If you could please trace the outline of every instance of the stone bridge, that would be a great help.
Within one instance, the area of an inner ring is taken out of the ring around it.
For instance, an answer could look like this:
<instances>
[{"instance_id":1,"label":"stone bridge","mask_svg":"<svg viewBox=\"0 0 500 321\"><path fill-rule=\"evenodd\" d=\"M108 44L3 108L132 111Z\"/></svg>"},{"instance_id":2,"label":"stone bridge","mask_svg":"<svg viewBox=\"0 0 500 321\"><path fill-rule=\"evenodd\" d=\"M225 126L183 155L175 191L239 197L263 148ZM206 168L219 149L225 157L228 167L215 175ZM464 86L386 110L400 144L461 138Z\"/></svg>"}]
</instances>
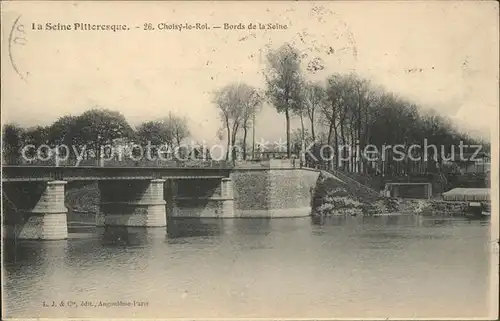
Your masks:
<instances>
[{"instance_id":1,"label":"stone bridge","mask_svg":"<svg viewBox=\"0 0 500 321\"><path fill-rule=\"evenodd\" d=\"M66 189L93 181L97 183L100 196L100 208L96 216L96 226L124 226L165 227L167 223L167 216L178 217L206 217L223 218L246 217L293 217L310 215L311 193L315 186L320 171L268 164L267 166L232 168L223 166L215 167L106 167L90 166L84 167L18 166L8 165L2 167L2 190L3 202L15 210L4 212L4 225L15 228L13 233L20 239L64 239L68 237L67 218L68 210L65 205Z\"/></svg>"}]
</instances>

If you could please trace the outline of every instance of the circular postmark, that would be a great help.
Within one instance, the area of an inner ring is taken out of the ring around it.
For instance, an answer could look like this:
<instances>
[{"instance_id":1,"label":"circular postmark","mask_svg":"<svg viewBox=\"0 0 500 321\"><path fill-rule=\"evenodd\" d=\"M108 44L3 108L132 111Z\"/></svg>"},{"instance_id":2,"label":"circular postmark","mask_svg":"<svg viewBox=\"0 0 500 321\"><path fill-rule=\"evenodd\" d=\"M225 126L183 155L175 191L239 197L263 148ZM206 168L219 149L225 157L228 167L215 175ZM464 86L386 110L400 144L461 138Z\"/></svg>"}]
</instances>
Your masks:
<instances>
[{"instance_id":1,"label":"circular postmark","mask_svg":"<svg viewBox=\"0 0 500 321\"><path fill-rule=\"evenodd\" d=\"M358 59L358 52L354 35L344 20L336 13L326 6L312 4L304 11L306 4L302 3L296 8L292 6L282 13L282 19L288 22L289 30L293 30L293 35L281 38L287 43L299 51L301 60L304 68L311 80L317 80L324 79L325 73L338 72L351 72L356 70ZM270 36L268 44L261 50L260 57L260 61L264 61L265 54L276 46L276 39Z\"/></svg>"},{"instance_id":2,"label":"circular postmark","mask_svg":"<svg viewBox=\"0 0 500 321\"><path fill-rule=\"evenodd\" d=\"M312 28L307 28L298 33L299 41L306 45L307 50L303 55L307 62L306 70L312 74L322 73L320 72L330 65L334 65L338 68L348 70L354 70L356 67L358 55L355 39L353 33L340 16L328 8L315 5L310 9L309 16L311 20L315 21Z\"/></svg>"},{"instance_id":3,"label":"circular postmark","mask_svg":"<svg viewBox=\"0 0 500 321\"><path fill-rule=\"evenodd\" d=\"M27 81L29 73L21 69L16 58L16 52L21 48L25 47L28 43L26 30L24 25L21 21L21 14L14 21L14 22L9 33L8 44L8 48L9 60L12 67L17 74L23 81Z\"/></svg>"}]
</instances>

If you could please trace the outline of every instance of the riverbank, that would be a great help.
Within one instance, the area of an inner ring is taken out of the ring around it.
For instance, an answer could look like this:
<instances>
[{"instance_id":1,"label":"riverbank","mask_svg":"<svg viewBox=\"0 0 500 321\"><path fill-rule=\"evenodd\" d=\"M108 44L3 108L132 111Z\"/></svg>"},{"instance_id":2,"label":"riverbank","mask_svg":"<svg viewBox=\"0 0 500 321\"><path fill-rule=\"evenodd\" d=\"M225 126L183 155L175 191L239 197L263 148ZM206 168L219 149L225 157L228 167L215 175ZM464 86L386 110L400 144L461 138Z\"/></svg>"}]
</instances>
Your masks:
<instances>
[{"instance_id":1,"label":"riverbank","mask_svg":"<svg viewBox=\"0 0 500 321\"><path fill-rule=\"evenodd\" d=\"M65 201L65 205L68 209L68 214L67 219L69 225L95 225L96 215L99 211L100 193L96 182L92 182L81 186L75 186L66 190Z\"/></svg>"},{"instance_id":2,"label":"riverbank","mask_svg":"<svg viewBox=\"0 0 500 321\"><path fill-rule=\"evenodd\" d=\"M372 215L411 214L449 216L462 216L467 215L468 202L416 199L403 199L389 198L364 192L354 186L336 178L327 172L321 172L318 178L311 201L312 213L318 216L353 215ZM100 195L97 183L92 182L76 186L72 186L66 190L66 200L65 204L68 209L68 223L95 223L95 215L99 210Z\"/></svg>"},{"instance_id":3,"label":"riverbank","mask_svg":"<svg viewBox=\"0 0 500 321\"><path fill-rule=\"evenodd\" d=\"M332 175L323 171L319 178L312 202L313 215L320 216L353 215L370 215L413 214L429 216L439 215L440 216L467 216L468 203L459 201L447 201L432 199L428 200L424 199L402 199L370 195L360 192L359 189L354 189L351 185L336 178Z\"/></svg>"}]
</instances>

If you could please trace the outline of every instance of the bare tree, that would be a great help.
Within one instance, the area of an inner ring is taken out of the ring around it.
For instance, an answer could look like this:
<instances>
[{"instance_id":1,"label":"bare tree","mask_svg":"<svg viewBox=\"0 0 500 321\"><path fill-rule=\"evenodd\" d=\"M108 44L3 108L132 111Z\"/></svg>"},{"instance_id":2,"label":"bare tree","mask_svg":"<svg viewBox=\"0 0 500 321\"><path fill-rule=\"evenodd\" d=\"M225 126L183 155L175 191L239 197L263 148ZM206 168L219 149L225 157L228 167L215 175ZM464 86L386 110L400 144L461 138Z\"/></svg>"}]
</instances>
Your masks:
<instances>
[{"instance_id":1,"label":"bare tree","mask_svg":"<svg viewBox=\"0 0 500 321\"><path fill-rule=\"evenodd\" d=\"M291 157L290 142L290 117L295 111L301 108L301 102L302 78L300 66L301 61L299 51L289 44L285 44L275 51L271 51L267 56L268 66L265 73L267 88L266 95L279 113L284 113L286 121L287 149L287 156Z\"/></svg>"},{"instance_id":2,"label":"bare tree","mask_svg":"<svg viewBox=\"0 0 500 321\"><path fill-rule=\"evenodd\" d=\"M227 146L225 158L229 160L229 152L234 144L235 144L237 132L244 116L241 100L239 93L239 85L232 83L214 92L213 102L219 110L219 115L225 129L227 136Z\"/></svg>"},{"instance_id":3,"label":"bare tree","mask_svg":"<svg viewBox=\"0 0 500 321\"><path fill-rule=\"evenodd\" d=\"M358 151L362 151L368 142L369 122L370 115L377 98L374 91L369 86L368 81L359 78L355 75L344 75L334 74L327 79L327 87L325 93L325 101L320 108L323 117L329 129L328 134L328 142L331 143L333 137L334 141L336 154L341 153L344 160L347 152L344 148L340 148L340 144L350 146L349 159L348 164L343 163L343 170L348 165L350 171L357 171L359 172L364 170L362 155L357 155ZM334 163L338 165L338 155Z\"/></svg>"},{"instance_id":4,"label":"bare tree","mask_svg":"<svg viewBox=\"0 0 500 321\"><path fill-rule=\"evenodd\" d=\"M190 132L188 124L188 118L179 116L173 114L169 111L169 116L162 120L165 126L169 130L172 137L177 145L180 146L181 142L190 135Z\"/></svg>"},{"instance_id":5,"label":"bare tree","mask_svg":"<svg viewBox=\"0 0 500 321\"><path fill-rule=\"evenodd\" d=\"M242 125L243 131L243 137L242 141L243 147L243 159L247 159L247 136L248 130L250 126L254 125L255 120L255 116L261 109L263 101L263 98L256 88L245 84L240 84L238 88L240 97L241 105L242 110L243 109ZM256 143L252 142L253 146Z\"/></svg>"},{"instance_id":6,"label":"bare tree","mask_svg":"<svg viewBox=\"0 0 500 321\"><path fill-rule=\"evenodd\" d=\"M359 150L363 149L366 143L366 136L364 132L365 127L362 123L366 123L367 111L370 106L371 99L368 80L360 78L355 75L350 75L346 77L347 84L351 90L348 91L351 96L346 101L350 104L346 106L348 110L350 118L349 119L350 143L353 147L359 144L360 149L354 148L355 154ZM351 165L350 171L361 171L362 169L360 155L354 154L351 153L350 165Z\"/></svg>"},{"instance_id":7,"label":"bare tree","mask_svg":"<svg viewBox=\"0 0 500 321\"><path fill-rule=\"evenodd\" d=\"M327 144L332 145L332 135L334 139L334 165L337 166L339 158L338 159L339 145L341 139L343 144L343 124L346 116L345 107L345 98L346 84L344 79L339 75L332 75L327 80L326 97L326 103L321 105L321 113L328 127ZM339 128L340 130L340 138L339 135Z\"/></svg>"},{"instance_id":8,"label":"bare tree","mask_svg":"<svg viewBox=\"0 0 500 321\"><path fill-rule=\"evenodd\" d=\"M240 130L243 129L243 137L242 141L243 147L243 157L245 160L247 155L246 148L248 130L254 121L255 115L260 109L263 101L262 96L256 88L246 84L232 83L215 92L213 102L218 108L220 113L220 117L227 135L227 142L226 159L229 159L229 152L234 150L236 143L236 139Z\"/></svg>"},{"instance_id":9,"label":"bare tree","mask_svg":"<svg viewBox=\"0 0 500 321\"><path fill-rule=\"evenodd\" d=\"M305 110L310 123L311 133L311 137L314 142L316 139L315 127L316 123L316 114L325 102L326 96L326 91L320 83L312 83L310 82L305 85L304 102Z\"/></svg>"}]
</instances>

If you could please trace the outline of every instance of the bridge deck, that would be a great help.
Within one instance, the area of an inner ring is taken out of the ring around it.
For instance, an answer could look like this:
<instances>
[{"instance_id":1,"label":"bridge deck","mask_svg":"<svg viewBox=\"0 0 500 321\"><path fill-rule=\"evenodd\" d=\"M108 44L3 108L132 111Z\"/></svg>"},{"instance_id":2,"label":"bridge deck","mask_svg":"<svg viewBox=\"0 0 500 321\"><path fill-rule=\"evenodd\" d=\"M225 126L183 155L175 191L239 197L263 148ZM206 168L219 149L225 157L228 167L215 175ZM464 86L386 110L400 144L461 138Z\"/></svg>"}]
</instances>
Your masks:
<instances>
[{"instance_id":1,"label":"bridge deck","mask_svg":"<svg viewBox=\"0 0 500 321\"><path fill-rule=\"evenodd\" d=\"M85 181L108 180L140 180L163 179L167 180L170 179L194 179L221 179L226 176L161 176L157 177L151 176L134 176L112 177L93 177L89 176L87 177L64 177L64 181ZM54 179L51 177L34 177L30 178L6 178L1 181L8 182L46 181L50 181Z\"/></svg>"},{"instance_id":2,"label":"bridge deck","mask_svg":"<svg viewBox=\"0 0 500 321\"><path fill-rule=\"evenodd\" d=\"M99 167L95 166L75 167L33 166L8 166L2 166L2 181L7 182L46 181L54 180L77 181L102 180L139 180L162 179L219 179L230 176L231 168L201 167Z\"/></svg>"}]
</instances>

